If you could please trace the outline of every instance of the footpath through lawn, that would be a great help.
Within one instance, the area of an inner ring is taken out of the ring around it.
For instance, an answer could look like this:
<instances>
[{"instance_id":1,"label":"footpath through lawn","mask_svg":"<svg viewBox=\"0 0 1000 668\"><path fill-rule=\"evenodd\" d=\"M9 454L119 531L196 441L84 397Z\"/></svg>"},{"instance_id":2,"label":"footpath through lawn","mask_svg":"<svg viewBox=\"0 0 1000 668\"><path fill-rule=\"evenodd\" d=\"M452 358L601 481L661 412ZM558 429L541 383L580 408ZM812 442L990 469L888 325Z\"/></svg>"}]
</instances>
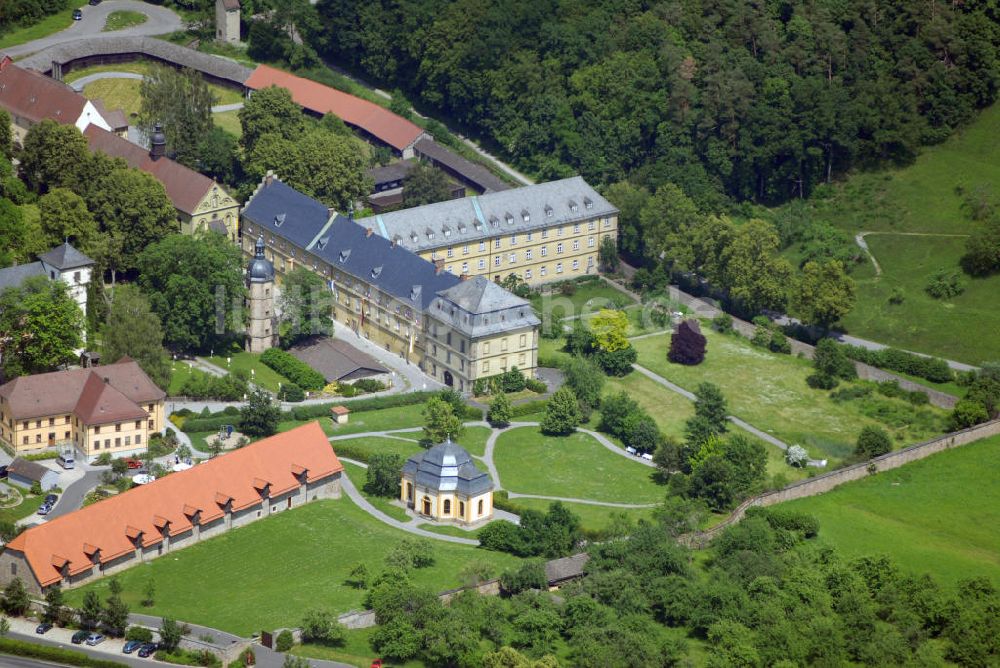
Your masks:
<instances>
[{"instance_id":1,"label":"footpath through lawn","mask_svg":"<svg viewBox=\"0 0 1000 668\"><path fill-rule=\"evenodd\" d=\"M305 611L318 606L339 613L362 608L364 592L343 583L354 566L362 561L377 574L387 553L409 534L380 523L344 497L338 500L322 500L264 519L119 573L124 598L133 611L171 617L245 635L265 629L299 625ZM511 555L433 540L434 566L410 572L413 583L439 591L461 585L460 573L464 565L474 559L491 563L496 574L520 561ZM107 578L67 593L68 604L79 606L86 590L95 590L103 601L109 595ZM156 585L155 606L144 609L140 604L144 589L151 578Z\"/></svg>"},{"instance_id":2,"label":"footpath through lawn","mask_svg":"<svg viewBox=\"0 0 1000 668\"><path fill-rule=\"evenodd\" d=\"M995 472L1000 469L1000 436L950 450L898 468L843 485L825 494L783 504L786 509L814 514L820 521L820 539L834 545L847 556L889 554L901 567L916 573L928 572L947 583L980 575L989 576L1000 587L1000 487Z\"/></svg>"}]
</instances>

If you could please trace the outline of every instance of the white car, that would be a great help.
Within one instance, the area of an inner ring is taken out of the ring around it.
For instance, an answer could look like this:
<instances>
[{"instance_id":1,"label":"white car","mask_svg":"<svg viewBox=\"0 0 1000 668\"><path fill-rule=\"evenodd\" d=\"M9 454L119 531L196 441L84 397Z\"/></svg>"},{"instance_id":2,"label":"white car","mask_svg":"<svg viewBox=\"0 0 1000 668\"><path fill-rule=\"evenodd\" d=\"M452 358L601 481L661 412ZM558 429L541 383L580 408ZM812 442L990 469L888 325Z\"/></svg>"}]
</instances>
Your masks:
<instances>
[{"instance_id":1,"label":"white car","mask_svg":"<svg viewBox=\"0 0 1000 668\"><path fill-rule=\"evenodd\" d=\"M641 453L641 458L648 461L653 461L653 455L650 453L643 453L642 455Z\"/></svg>"},{"instance_id":2,"label":"white car","mask_svg":"<svg viewBox=\"0 0 1000 668\"><path fill-rule=\"evenodd\" d=\"M626 446L625 451L626 449L626 452L632 455L637 455L637 452L635 448L631 446Z\"/></svg>"}]
</instances>

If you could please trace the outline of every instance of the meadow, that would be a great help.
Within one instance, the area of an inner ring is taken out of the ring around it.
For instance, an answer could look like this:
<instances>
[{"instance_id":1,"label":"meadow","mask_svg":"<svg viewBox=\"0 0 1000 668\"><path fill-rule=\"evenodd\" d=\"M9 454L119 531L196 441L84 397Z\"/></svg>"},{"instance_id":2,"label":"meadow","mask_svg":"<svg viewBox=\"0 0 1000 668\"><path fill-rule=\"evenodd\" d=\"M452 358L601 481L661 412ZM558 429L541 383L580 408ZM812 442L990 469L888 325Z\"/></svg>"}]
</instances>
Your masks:
<instances>
[{"instance_id":1,"label":"meadow","mask_svg":"<svg viewBox=\"0 0 1000 668\"><path fill-rule=\"evenodd\" d=\"M941 581L949 584L975 576L987 576L1000 586L1000 488L994 473L1000 466L1000 437L993 438L943 452L899 468L846 484L824 494L783 504L783 508L809 513L819 518L821 539L848 556L888 554L903 568L915 573L928 572Z\"/></svg>"}]
</instances>

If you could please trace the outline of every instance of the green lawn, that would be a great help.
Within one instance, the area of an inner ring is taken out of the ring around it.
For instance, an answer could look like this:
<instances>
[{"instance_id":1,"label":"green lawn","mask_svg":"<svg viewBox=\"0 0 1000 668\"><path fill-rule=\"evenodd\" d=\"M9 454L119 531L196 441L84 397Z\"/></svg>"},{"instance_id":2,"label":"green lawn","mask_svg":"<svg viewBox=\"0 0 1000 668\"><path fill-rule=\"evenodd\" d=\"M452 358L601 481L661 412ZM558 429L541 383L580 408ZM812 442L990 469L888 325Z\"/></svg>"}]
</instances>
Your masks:
<instances>
[{"instance_id":1,"label":"green lawn","mask_svg":"<svg viewBox=\"0 0 1000 668\"><path fill-rule=\"evenodd\" d=\"M612 304L630 305L636 301L602 280L583 283L577 283L575 292L571 295L565 295L558 291L547 295L533 295L530 299L532 305L538 313L550 316L555 319L580 315L591 312L596 312L603 308L613 307Z\"/></svg>"},{"instance_id":2,"label":"green lawn","mask_svg":"<svg viewBox=\"0 0 1000 668\"><path fill-rule=\"evenodd\" d=\"M152 69L152 62L145 60L140 59L128 62L116 63L89 66L72 70L71 72L64 75L64 82L71 83L85 76L97 73L110 72L125 72L145 75L149 74Z\"/></svg>"},{"instance_id":3,"label":"green lawn","mask_svg":"<svg viewBox=\"0 0 1000 668\"><path fill-rule=\"evenodd\" d=\"M140 12L124 10L111 12L107 17L102 31L107 32L121 30L143 24L147 21L147 16Z\"/></svg>"},{"instance_id":4,"label":"green lawn","mask_svg":"<svg viewBox=\"0 0 1000 668\"><path fill-rule=\"evenodd\" d=\"M653 417L664 434L682 440L684 436L684 424L694 413L693 404L685 398L637 372L633 372L622 378L606 378L603 393L606 396L624 391Z\"/></svg>"},{"instance_id":5,"label":"green lawn","mask_svg":"<svg viewBox=\"0 0 1000 668\"><path fill-rule=\"evenodd\" d=\"M900 347L977 364L984 360L1000 360L1000 311L990 308L993 296L1000 292L1000 276L969 281L966 293L949 302L934 301L923 292L934 271L946 267L957 270L964 243L962 238L870 235L867 240L884 273L877 280L868 262L854 271L858 284L858 304L843 322L850 333ZM851 236L861 231L973 234L982 223L971 221L962 208L966 197L980 188L990 189L995 201L1000 176L1000 105L994 105L981 112L976 120L939 145L926 147L912 164L903 168L853 175L843 183L821 190L805 203L805 215L840 228ZM905 301L899 305L888 305L888 297L895 286L904 289Z\"/></svg>"},{"instance_id":6,"label":"green lawn","mask_svg":"<svg viewBox=\"0 0 1000 668\"><path fill-rule=\"evenodd\" d=\"M185 382L192 378L200 378L208 375L207 373L198 369L194 368L189 364L185 362L173 362L168 391L168 396L180 396L181 389Z\"/></svg>"},{"instance_id":7,"label":"green lawn","mask_svg":"<svg viewBox=\"0 0 1000 668\"><path fill-rule=\"evenodd\" d=\"M15 486L22 496L22 501L19 505L9 508L4 508L0 509L0 521L6 521L15 522L31 515L35 513L41 505L44 500L44 496L31 496L26 490Z\"/></svg>"},{"instance_id":8,"label":"green lawn","mask_svg":"<svg viewBox=\"0 0 1000 668\"><path fill-rule=\"evenodd\" d=\"M466 538L477 539L478 528L473 530L467 530L457 526L452 526L444 525L440 526L428 523L418 524L418 528L435 533Z\"/></svg>"},{"instance_id":9,"label":"green lawn","mask_svg":"<svg viewBox=\"0 0 1000 668\"><path fill-rule=\"evenodd\" d=\"M902 568L918 573L929 572L943 581L951 582L980 575L989 576L1000 586L1000 489L995 474L1000 465L1000 436L947 451L905 466L841 486L825 494L784 504L788 508L816 515L820 523L820 538L849 556L890 554Z\"/></svg>"},{"instance_id":10,"label":"green lawn","mask_svg":"<svg viewBox=\"0 0 1000 668\"><path fill-rule=\"evenodd\" d=\"M259 354L244 352L238 352L227 355L218 355L206 358L209 362L222 369L233 371L243 369L249 374L252 369L254 374L251 378L251 382L273 392L277 392L279 388L279 383L285 384L289 382L286 378L259 361ZM227 359L231 359L231 364L227 364Z\"/></svg>"},{"instance_id":11,"label":"green lawn","mask_svg":"<svg viewBox=\"0 0 1000 668\"><path fill-rule=\"evenodd\" d=\"M563 503L567 508L580 518L583 529L590 531L604 531L614 522L618 522L620 517L624 516L629 521L634 523L641 519L652 520L653 509L632 509L607 507L576 503ZM510 501L523 508L546 512L552 502L547 500L524 498L515 498ZM662 496L666 496L665 489Z\"/></svg>"},{"instance_id":12,"label":"green lawn","mask_svg":"<svg viewBox=\"0 0 1000 668\"><path fill-rule=\"evenodd\" d=\"M299 656L331 661L338 661L362 668L369 668L374 660L379 657L371 647L371 637L377 628L347 630L345 634L345 644L341 647L332 647L316 644L296 645L289 653ZM424 666L422 662L415 660L399 663L384 660L382 665L388 668L392 667L411 668L420 668Z\"/></svg>"},{"instance_id":13,"label":"green lawn","mask_svg":"<svg viewBox=\"0 0 1000 668\"><path fill-rule=\"evenodd\" d=\"M141 81L134 79L101 79L87 84L83 89L83 95L90 100L100 99L108 110L121 109L128 117L140 112L142 99L140 94Z\"/></svg>"},{"instance_id":14,"label":"green lawn","mask_svg":"<svg viewBox=\"0 0 1000 668\"><path fill-rule=\"evenodd\" d=\"M366 493L363 489L367 476L367 468L348 462L344 462L345 472L348 475L359 491L372 505L390 517L402 522L407 522L411 519L402 508L393 504L389 498L374 496Z\"/></svg>"},{"instance_id":15,"label":"green lawn","mask_svg":"<svg viewBox=\"0 0 1000 668\"><path fill-rule=\"evenodd\" d=\"M539 337L539 341L538 358L540 366L546 366L555 367L570 359L571 355L563 350L566 343L566 339L561 337L554 339Z\"/></svg>"},{"instance_id":16,"label":"green lawn","mask_svg":"<svg viewBox=\"0 0 1000 668\"><path fill-rule=\"evenodd\" d=\"M485 452L486 442L492 431L489 427L473 426L475 427L466 426L462 436L458 440L459 444L464 448L472 455L478 457L484 456Z\"/></svg>"},{"instance_id":17,"label":"green lawn","mask_svg":"<svg viewBox=\"0 0 1000 668\"><path fill-rule=\"evenodd\" d=\"M70 0L65 9L42 19L33 25L17 29L0 36L0 50L35 40L63 30L74 24L72 17L73 10L87 5L87 0Z\"/></svg>"},{"instance_id":18,"label":"green lawn","mask_svg":"<svg viewBox=\"0 0 1000 668\"><path fill-rule=\"evenodd\" d=\"M333 425L333 434L346 434L420 427L423 423L422 411L423 404L411 405L349 414L349 422L344 425ZM411 435L403 434L404 437L418 439L422 437L422 432L418 431ZM350 407L350 402L345 402L346 407Z\"/></svg>"},{"instance_id":19,"label":"green lawn","mask_svg":"<svg viewBox=\"0 0 1000 668\"><path fill-rule=\"evenodd\" d=\"M385 554L409 534L376 521L345 497L339 500L322 500L254 523L117 574L124 588L123 597L133 610L159 616L168 616L245 635L265 629L298 625L306 608L323 607L338 613L361 608L364 593L343 583L356 563L365 562L371 570L379 569ZM433 543L435 566L411 572L413 583L440 591L460 585L459 574L464 564L475 558L493 564L498 571L514 566L519 561L510 555L437 541ZM95 590L103 600L108 594L108 578L67 593L68 604L79 605L86 591ZM140 608L143 589L152 577L156 587L156 604L150 608Z\"/></svg>"},{"instance_id":20,"label":"green lawn","mask_svg":"<svg viewBox=\"0 0 1000 668\"><path fill-rule=\"evenodd\" d=\"M669 338L665 335L634 341L641 365L691 391L702 382L712 382L720 387L728 402L731 413L791 444L801 444L816 458L842 459L851 453L858 434L864 425L881 424L895 436L897 445L917 443L944 430L944 411L927 406L914 409L905 401L878 396L869 399L838 403L829 398L829 392L809 388L804 380L812 371L810 362L792 356L775 354L755 347L742 337L721 335L703 326L708 342L706 360L696 367L673 364L666 359ZM894 413L881 422L865 414L875 415L877 411Z\"/></svg>"},{"instance_id":21,"label":"green lawn","mask_svg":"<svg viewBox=\"0 0 1000 668\"><path fill-rule=\"evenodd\" d=\"M504 489L519 493L637 504L659 502L665 493L664 489L651 481L653 469L611 452L589 435L578 432L564 437L545 436L535 426L506 430L497 440L494 458Z\"/></svg>"},{"instance_id":22,"label":"green lawn","mask_svg":"<svg viewBox=\"0 0 1000 668\"><path fill-rule=\"evenodd\" d=\"M405 459L424 450L415 442L391 438L375 437L362 437L344 440L332 441L335 452L343 450L345 457L352 458L352 450L369 456L379 453L386 453L397 454Z\"/></svg>"},{"instance_id":23,"label":"green lawn","mask_svg":"<svg viewBox=\"0 0 1000 668\"><path fill-rule=\"evenodd\" d=\"M212 116L214 124L229 133L238 138L242 136L242 127L238 118L239 111L216 112Z\"/></svg>"}]
</instances>

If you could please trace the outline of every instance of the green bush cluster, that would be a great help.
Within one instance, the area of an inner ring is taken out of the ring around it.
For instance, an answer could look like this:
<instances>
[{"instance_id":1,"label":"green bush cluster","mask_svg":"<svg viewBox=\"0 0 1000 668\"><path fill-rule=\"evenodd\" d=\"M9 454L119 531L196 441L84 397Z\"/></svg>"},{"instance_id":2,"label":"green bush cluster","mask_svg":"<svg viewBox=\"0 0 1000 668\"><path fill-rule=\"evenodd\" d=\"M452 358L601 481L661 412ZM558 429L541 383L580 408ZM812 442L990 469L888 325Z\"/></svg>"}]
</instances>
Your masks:
<instances>
[{"instance_id":1,"label":"green bush cluster","mask_svg":"<svg viewBox=\"0 0 1000 668\"><path fill-rule=\"evenodd\" d=\"M509 393L519 392L527 388L528 378L515 366L503 373L477 379L473 385L473 394L476 396L482 396L489 395L498 390Z\"/></svg>"},{"instance_id":2,"label":"green bush cluster","mask_svg":"<svg viewBox=\"0 0 1000 668\"><path fill-rule=\"evenodd\" d=\"M262 363L302 388L309 391L320 390L327 384L322 374L313 369L290 353L278 348L271 348L263 352L259 358Z\"/></svg>"},{"instance_id":3,"label":"green bush cluster","mask_svg":"<svg viewBox=\"0 0 1000 668\"><path fill-rule=\"evenodd\" d=\"M249 391L249 387L247 373L243 370L239 370L220 376L208 374L196 374L187 379L179 390L179 395L193 399L211 399L223 401L236 401L242 399Z\"/></svg>"},{"instance_id":4,"label":"green bush cluster","mask_svg":"<svg viewBox=\"0 0 1000 668\"><path fill-rule=\"evenodd\" d=\"M51 450L43 452L20 455L25 459L29 461L39 461L59 458L58 457L59 455L58 451Z\"/></svg>"},{"instance_id":5,"label":"green bush cluster","mask_svg":"<svg viewBox=\"0 0 1000 668\"><path fill-rule=\"evenodd\" d=\"M385 390L388 386L383 382L373 378L363 378L354 382L351 387L353 387L367 393L372 393Z\"/></svg>"},{"instance_id":6,"label":"green bush cluster","mask_svg":"<svg viewBox=\"0 0 1000 668\"><path fill-rule=\"evenodd\" d=\"M287 383L282 385L277 397L282 401L295 403L303 401L305 398L305 393L303 389L294 383Z\"/></svg>"},{"instance_id":7,"label":"green bush cluster","mask_svg":"<svg viewBox=\"0 0 1000 668\"><path fill-rule=\"evenodd\" d=\"M918 377L937 383L945 383L954 379L954 373L945 361L937 358L928 357L893 348L887 348L879 350L872 350L858 346L848 345L840 345L844 352L851 359L882 369L899 372Z\"/></svg>"},{"instance_id":8,"label":"green bush cluster","mask_svg":"<svg viewBox=\"0 0 1000 668\"><path fill-rule=\"evenodd\" d=\"M525 388L539 394L544 394L548 389L547 384L542 380L535 378L527 378L525 384Z\"/></svg>"},{"instance_id":9,"label":"green bush cluster","mask_svg":"<svg viewBox=\"0 0 1000 668\"><path fill-rule=\"evenodd\" d=\"M0 653L27 658L32 658L64 665L78 666L84 668L120 668L121 664L115 661L92 658L80 652L72 650L55 647L44 646L20 640L9 638L0 638Z\"/></svg>"},{"instance_id":10,"label":"green bush cluster","mask_svg":"<svg viewBox=\"0 0 1000 668\"><path fill-rule=\"evenodd\" d=\"M179 665L192 666L198 666L208 668L221 668L222 664L220 659L213 653L207 650L195 651L186 650L177 648L171 651L163 650L157 651L154 656L156 660ZM117 666L120 664L111 664Z\"/></svg>"}]
</instances>

